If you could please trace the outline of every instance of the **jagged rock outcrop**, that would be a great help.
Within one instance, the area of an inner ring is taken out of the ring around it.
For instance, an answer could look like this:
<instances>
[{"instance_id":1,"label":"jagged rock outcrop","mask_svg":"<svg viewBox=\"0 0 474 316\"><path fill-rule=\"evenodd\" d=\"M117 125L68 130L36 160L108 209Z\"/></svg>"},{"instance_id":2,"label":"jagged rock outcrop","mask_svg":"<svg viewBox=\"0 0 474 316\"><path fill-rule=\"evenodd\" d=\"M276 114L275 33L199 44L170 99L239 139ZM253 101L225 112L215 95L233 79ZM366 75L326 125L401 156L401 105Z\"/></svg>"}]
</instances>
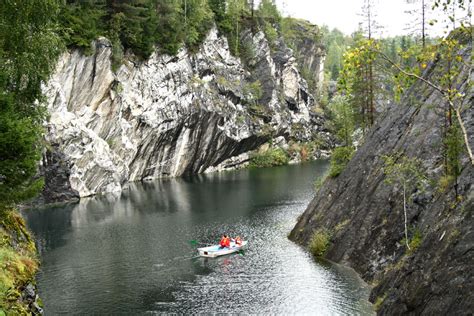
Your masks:
<instances>
[{"instance_id":1,"label":"jagged rock outcrop","mask_svg":"<svg viewBox=\"0 0 474 316\"><path fill-rule=\"evenodd\" d=\"M371 301L376 302L379 314L442 315L471 315L474 308L474 279L473 274L474 250L474 227L472 219L474 207L474 169L465 153L461 158L462 170L458 180L458 198L452 185L445 191L440 191L436 184L431 184L425 192L409 192L412 200L408 208L408 222L411 237L416 231L421 242L418 248L408 252L402 241L404 237L403 203L401 187L385 184L382 156L400 153L421 159L430 179L439 180L443 173L442 136L441 128L444 124L443 113L433 109L443 109L445 104L440 94L419 81L411 89L401 105L393 107L382 115L341 175L337 178L326 181L306 210L291 233L290 238L302 244L307 244L315 232L322 229L332 233L326 257L334 261L350 265L374 286L371 295ZM472 146L474 142L474 104L473 88L467 84L474 79L469 66L472 47L472 41L461 53L465 61L456 80L457 87L467 94L462 116ZM437 63L425 71L427 78L445 70L441 60Z\"/></svg>"},{"instance_id":2,"label":"jagged rock outcrop","mask_svg":"<svg viewBox=\"0 0 474 316\"><path fill-rule=\"evenodd\" d=\"M324 64L326 56L326 50L321 42L322 38L322 34L318 26L311 24L304 20L292 18L286 18L289 30L287 32L289 33L287 38L288 44L295 50L295 57L299 67L300 72L304 73L303 77L307 80L310 92L314 94L316 98L319 98L323 90L322 86L324 79Z\"/></svg>"},{"instance_id":3,"label":"jagged rock outcrop","mask_svg":"<svg viewBox=\"0 0 474 316\"><path fill-rule=\"evenodd\" d=\"M66 53L61 57L54 75L44 90L49 100L48 109L51 116L47 126L47 141L54 146L54 154L46 153L42 169L46 179L60 184L57 193L54 185L46 185L48 189L43 195L46 202L73 195L86 196L98 193L119 191L126 182L192 173L199 173L234 168L248 161L249 153L274 137L283 136L287 139L310 140L318 135L324 122L323 118L311 112L314 100L298 71L292 52L283 45L273 55L262 32L246 34L256 53L254 61L256 69L250 72L242 65L241 61L230 54L226 39L218 36L216 29L212 29L197 53L192 54L183 49L175 56L159 55L155 53L146 61L138 61L132 56L126 56L123 65L114 73L111 67L111 44L104 37L96 41L93 55L87 56L76 50ZM54 177L59 167L63 176L68 173L69 184ZM259 96L255 87L263 89ZM322 137L329 140L326 132Z\"/></svg>"}]
</instances>

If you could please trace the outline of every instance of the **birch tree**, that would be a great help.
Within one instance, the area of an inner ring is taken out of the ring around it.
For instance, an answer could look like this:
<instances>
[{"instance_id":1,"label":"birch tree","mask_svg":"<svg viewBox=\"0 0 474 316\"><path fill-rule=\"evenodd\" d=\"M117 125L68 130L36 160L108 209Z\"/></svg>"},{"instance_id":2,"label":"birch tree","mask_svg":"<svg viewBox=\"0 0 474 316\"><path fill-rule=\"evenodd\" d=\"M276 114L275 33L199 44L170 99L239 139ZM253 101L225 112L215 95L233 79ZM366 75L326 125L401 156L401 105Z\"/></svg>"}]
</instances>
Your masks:
<instances>
[{"instance_id":1,"label":"birch tree","mask_svg":"<svg viewBox=\"0 0 474 316\"><path fill-rule=\"evenodd\" d=\"M385 183L401 187L402 193L403 210L404 220L404 230L406 247L410 250L408 234L408 218L407 214L408 205L411 201L410 195L413 191L422 189L426 178L422 170L421 163L418 159L410 158L404 155L399 156L395 155L390 156L384 156L384 173L386 176Z\"/></svg>"}]
</instances>

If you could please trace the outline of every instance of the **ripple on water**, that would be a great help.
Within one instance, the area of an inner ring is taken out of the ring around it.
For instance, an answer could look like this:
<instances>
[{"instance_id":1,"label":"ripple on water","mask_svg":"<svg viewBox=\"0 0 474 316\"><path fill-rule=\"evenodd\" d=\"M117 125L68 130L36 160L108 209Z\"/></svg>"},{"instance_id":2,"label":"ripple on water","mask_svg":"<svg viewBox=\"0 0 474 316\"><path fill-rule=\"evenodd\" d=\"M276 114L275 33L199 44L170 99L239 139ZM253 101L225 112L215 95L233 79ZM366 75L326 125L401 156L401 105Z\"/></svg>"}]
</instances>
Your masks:
<instances>
[{"instance_id":1,"label":"ripple on water","mask_svg":"<svg viewBox=\"0 0 474 316\"><path fill-rule=\"evenodd\" d=\"M39 291L44 302L46 314L150 314L173 313L180 314L211 313L343 315L372 314L371 305L367 302L368 290L351 271L332 264L316 262L307 252L287 239L287 235L312 197L314 180L328 168L326 163L318 163L259 170L248 170L180 179L171 179L132 186L121 197L110 199L93 198L65 208L47 209L27 214L28 223L40 242L42 269L38 276ZM195 248L188 242L192 240L214 244L222 233L245 236L250 245L243 253L212 259L199 258Z\"/></svg>"}]
</instances>

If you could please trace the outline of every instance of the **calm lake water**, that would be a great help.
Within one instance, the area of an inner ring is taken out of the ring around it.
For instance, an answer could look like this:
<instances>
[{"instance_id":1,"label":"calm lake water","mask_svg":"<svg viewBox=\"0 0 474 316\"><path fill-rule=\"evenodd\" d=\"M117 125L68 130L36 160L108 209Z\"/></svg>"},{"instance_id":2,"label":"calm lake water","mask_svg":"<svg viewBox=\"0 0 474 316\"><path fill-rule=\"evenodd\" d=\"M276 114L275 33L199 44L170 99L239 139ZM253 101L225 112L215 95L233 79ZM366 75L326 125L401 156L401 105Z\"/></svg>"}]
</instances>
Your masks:
<instances>
[{"instance_id":1,"label":"calm lake water","mask_svg":"<svg viewBox=\"0 0 474 316\"><path fill-rule=\"evenodd\" d=\"M372 305L367 301L369 291L353 271L335 264L316 262L304 249L288 240L287 235L314 194L314 181L324 173L328 166L326 162L321 161L301 165L221 173L155 181L141 184L133 184L121 194L85 199L76 204L25 212L28 224L36 236L42 264L37 280L46 315L65 314L92 314L227 313L262 314L361 315L373 314ZM210 259L197 257L196 246L191 245L189 241L216 242L223 233L243 236L250 242L245 253Z\"/></svg>"}]
</instances>

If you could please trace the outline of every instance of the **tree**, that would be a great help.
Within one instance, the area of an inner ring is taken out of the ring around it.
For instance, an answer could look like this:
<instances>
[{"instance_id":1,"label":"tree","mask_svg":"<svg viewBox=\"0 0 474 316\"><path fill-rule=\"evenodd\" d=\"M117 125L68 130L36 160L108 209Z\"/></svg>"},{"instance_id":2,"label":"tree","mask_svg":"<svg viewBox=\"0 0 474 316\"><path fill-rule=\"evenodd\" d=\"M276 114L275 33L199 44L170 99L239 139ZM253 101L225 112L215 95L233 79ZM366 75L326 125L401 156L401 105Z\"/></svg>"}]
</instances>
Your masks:
<instances>
[{"instance_id":1,"label":"tree","mask_svg":"<svg viewBox=\"0 0 474 316\"><path fill-rule=\"evenodd\" d=\"M242 18L248 15L248 5L246 0L228 0L227 5L227 15L232 27L230 42L230 47L234 54L235 55L239 55L239 47L241 27Z\"/></svg>"},{"instance_id":2,"label":"tree","mask_svg":"<svg viewBox=\"0 0 474 316\"><path fill-rule=\"evenodd\" d=\"M261 0L258 9L258 15L260 19L260 22L263 27L264 32L268 41L271 46L275 43L278 37L278 33L277 29L281 26L281 16L279 11L274 1L270 0Z\"/></svg>"},{"instance_id":3,"label":"tree","mask_svg":"<svg viewBox=\"0 0 474 316\"><path fill-rule=\"evenodd\" d=\"M50 0L3 1L0 13L0 163L0 210L12 207L17 203L34 196L42 187L42 179L32 179L37 170L37 163L40 157L42 129L42 124L45 117L45 111L41 104L43 100L41 84L47 81L49 75L54 68L57 57L61 49L59 37L55 34L54 29L53 18L58 14L58 5L56 1Z\"/></svg>"},{"instance_id":4,"label":"tree","mask_svg":"<svg viewBox=\"0 0 474 316\"><path fill-rule=\"evenodd\" d=\"M185 43L189 48L194 49L203 41L213 22L213 12L210 7L207 0L186 0L184 3L185 7L183 9L184 13L188 11L193 13L187 18L185 17L185 40L184 38Z\"/></svg>"},{"instance_id":5,"label":"tree","mask_svg":"<svg viewBox=\"0 0 474 316\"><path fill-rule=\"evenodd\" d=\"M343 66L343 55L346 50L348 46L352 46L353 42L351 38L345 35L339 30L335 28L330 31L326 27L322 27L321 32L323 35L323 42L326 49L326 56L324 64L325 71L329 76L330 80L337 81L340 72Z\"/></svg>"},{"instance_id":6,"label":"tree","mask_svg":"<svg viewBox=\"0 0 474 316\"><path fill-rule=\"evenodd\" d=\"M339 77L339 87L343 93L349 97L350 102L354 108L358 117L358 122L362 127L364 131L373 125L375 118L375 101L377 90L377 73L373 68L377 56L374 51L380 47L378 42L373 39L361 38L356 40L356 45L344 53L343 58L343 67Z\"/></svg>"},{"instance_id":7,"label":"tree","mask_svg":"<svg viewBox=\"0 0 474 316\"><path fill-rule=\"evenodd\" d=\"M118 33L110 36L118 36L125 49L130 48L138 57L146 58L152 53L155 40L153 36L153 29L152 25L155 21L155 12L152 8L152 0L136 0L132 1L118 0L107 0L106 5L109 20L111 24L111 30ZM119 21L122 23L117 23Z\"/></svg>"},{"instance_id":8,"label":"tree","mask_svg":"<svg viewBox=\"0 0 474 316\"><path fill-rule=\"evenodd\" d=\"M354 131L355 126L353 108L350 104L347 96L340 95L336 95L330 102L328 107L331 112L332 122L334 123L337 137L346 146L352 146L352 135Z\"/></svg>"},{"instance_id":9,"label":"tree","mask_svg":"<svg viewBox=\"0 0 474 316\"><path fill-rule=\"evenodd\" d=\"M373 38L374 34L377 30L379 27L375 20L376 16L374 0L364 0L364 3L362 7L362 13L363 21L362 23L364 27L363 32L364 30L365 34L369 40Z\"/></svg>"},{"instance_id":10,"label":"tree","mask_svg":"<svg viewBox=\"0 0 474 316\"><path fill-rule=\"evenodd\" d=\"M182 22L181 3L180 1L157 0L155 4L155 11L159 14L154 32L157 42L161 51L174 56L182 45L182 40L184 36L184 27Z\"/></svg>"},{"instance_id":11,"label":"tree","mask_svg":"<svg viewBox=\"0 0 474 316\"><path fill-rule=\"evenodd\" d=\"M103 35L105 30L104 19L106 14L105 5L105 1L103 2L91 0L82 1L78 0L70 0L60 6L60 10L58 18L60 26L59 30L62 38L68 47L76 47L83 48L88 53L90 52L92 41L96 39L99 35Z\"/></svg>"},{"instance_id":12,"label":"tree","mask_svg":"<svg viewBox=\"0 0 474 316\"><path fill-rule=\"evenodd\" d=\"M407 195L416 190L422 190L426 178L422 170L421 162L418 160L413 158L409 158L404 155L393 155L391 156L386 156L382 157L384 161L384 173L386 177L385 182L389 184L397 185L402 187L404 218L404 227L406 247L410 250L408 235L407 212L407 203L411 200Z\"/></svg>"},{"instance_id":13,"label":"tree","mask_svg":"<svg viewBox=\"0 0 474 316\"><path fill-rule=\"evenodd\" d=\"M444 143L445 171L446 176L455 176L449 172L456 169L449 166L450 162L448 158L448 143L454 143L450 140L446 141L446 137L453 137L459 134L449 132L453 124L453 118L456 120L461 132L465 147L472 165L474 165L474 159L467 134L462 117L462 111L471 104L466 98L468 94L461 93L455 81L465 63L462 54L462 49L468 41L472 41L472 26L469 22L461 21L461 27L453 31L451 35L440 39L436 46L432 46L431 51L424 52L417 57L421 64L421 67L411 68L404 67L391 60L388 56L379 51L377 53L393 67L398 72L402 82L406 85L410 85L417 80L429 86L439 93L445 101L444 105L439 111L444 117L443 135L445 139ZM440 61L444 66L444 71L432 74L430 78L426 78L420 73L419 69L425 69L430 62L434 62L436 60ZM451 22L457 18L453 15L452 0L434 0L434 7L441 7L444 13ZM455 2L456 7L466 12L469 18L472 13L470 9L472 4L472 0L460 0Z\"/></svg>"},{"instance_id":14,"label":"tree","mask_svg":"<svg viewBox=\"0 0 474 316\"><path fill-rule=\"evenodd\" d=\"M227 34L231 32L231 26L227 17L226 10L226 1L220 0L208 0L208 3L210 8L213 12L215 22L219 31L225 34Z\"/></svg>"},{"instance_id":15,"label":"tree","mask_svg":"<svg viewBox=\"0 0 474 316\"><path fill-rule=\"evenodd\" d=\"M414 29L415 33L419 34L421 36L422 44L422 48L425 49L426 45L426 40L428 35L427 33L427 29L430 22L429 17L431 6L432 0L407 0L408 3L414 3L419 6L414 9L406 11L409 14L415 17L414 18L409 27L410 29Z\"/></svg>"}]
</instances>

